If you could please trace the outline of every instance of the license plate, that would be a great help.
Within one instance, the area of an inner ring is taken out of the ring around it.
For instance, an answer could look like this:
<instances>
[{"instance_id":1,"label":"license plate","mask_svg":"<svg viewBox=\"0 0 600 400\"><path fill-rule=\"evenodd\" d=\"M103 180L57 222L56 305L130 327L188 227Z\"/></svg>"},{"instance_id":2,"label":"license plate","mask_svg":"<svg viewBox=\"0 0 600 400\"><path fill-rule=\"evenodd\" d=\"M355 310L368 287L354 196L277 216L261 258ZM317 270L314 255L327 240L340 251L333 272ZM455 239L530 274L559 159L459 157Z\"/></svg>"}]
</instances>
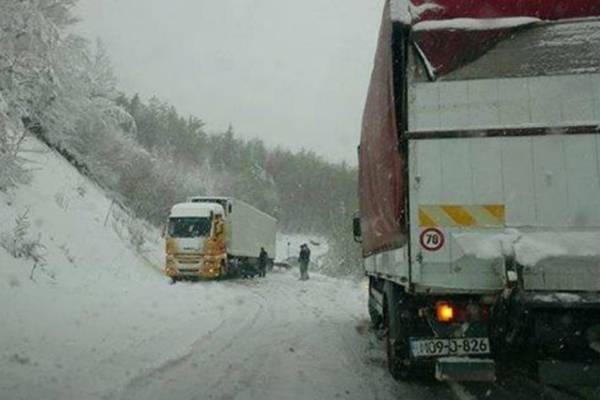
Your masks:
<instances>
[{"instance_id":1,"label":"license plate","mask_svg":"<svg viewBox=\"0 0 600 400\"><path fill-rule=\"evenodd\" d=\"M431 357L455 355L461 356L468 355L490 354L489 338L460 338L458 339L429 339L425 340L411 339L410 342L411 353L413 357Z\"/></svg>"}]
</instances>

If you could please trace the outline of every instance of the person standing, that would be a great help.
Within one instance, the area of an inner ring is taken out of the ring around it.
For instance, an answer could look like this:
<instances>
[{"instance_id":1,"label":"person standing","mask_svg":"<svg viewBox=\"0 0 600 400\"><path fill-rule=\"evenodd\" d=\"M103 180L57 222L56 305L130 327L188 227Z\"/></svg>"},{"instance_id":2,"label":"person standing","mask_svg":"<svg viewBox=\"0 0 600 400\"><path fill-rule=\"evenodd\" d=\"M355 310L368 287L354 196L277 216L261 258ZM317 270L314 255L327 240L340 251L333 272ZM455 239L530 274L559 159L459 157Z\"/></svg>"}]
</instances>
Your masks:
<instances>
[{"instance_id":1,"label":"person standing","mask_svg":"<svg viewBox=\"0 0 600 400\"><path fill-rule=\"evenodd\" d=\"M307 244L302 244L300 247L300 252L298 261L300 266L300 280L309 280L308 270L308 266L310 261L310 250Z\"/></svg>"},{"instance_id":2,"label":"person standing","mask_svg":"<svg viewBox=\"0 0 600 400\"><path fill-rule=\"evenodd\" d=\"M261 247L260 253L258 259L258 272L260 277L266 277L266 272L268 260L268 254L264 248L265 247Z\"/></svg>"}]
</instances>

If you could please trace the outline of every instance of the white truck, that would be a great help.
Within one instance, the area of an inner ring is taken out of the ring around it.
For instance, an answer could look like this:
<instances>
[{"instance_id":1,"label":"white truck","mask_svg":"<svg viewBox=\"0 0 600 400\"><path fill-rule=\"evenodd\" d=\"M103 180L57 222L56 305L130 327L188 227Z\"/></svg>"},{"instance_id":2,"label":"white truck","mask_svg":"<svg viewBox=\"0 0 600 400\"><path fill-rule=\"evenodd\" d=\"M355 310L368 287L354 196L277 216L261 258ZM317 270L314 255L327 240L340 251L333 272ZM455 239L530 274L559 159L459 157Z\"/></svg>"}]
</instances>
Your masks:
<instances>
[{"instance_id":1,"label":"white truck","mask_svg":"<svg viewBox=\"0 0 600 400\"><path fill-rule=\"evenodd\" d=\"M387 0L364 114L359 154L359 215L354 222L354 234L362 247L365 271L369 278L369 310L373 323L384 328L389 369L394 376L404 378L420 370L434 370L440 380L494 380L497 362L515 355L537 366L541 379L578 381L586 374L599 384L600 334L600 41L600 3L591 0L514 2L438 0L435 7L422 7L419 21L412 19L405 0Z\"/></svg>"},{"instance_id":2,"label":"white truck","mask_svg":"<svg viewBox=\"0 0 600 400\"><path fill-rule=\"evenodd\" d=\"M265 249L268 254L268 263L272 263L275 256L275 246L277 226L276 219L242 201L228 197L204 197L199 196L189 198L187 202L174 205L169 217L165 234L166 246L165 274L175 280L185 278L218 278L236 275L245 271L255 271L261 248Z\"/></svg>"}]
</instances>

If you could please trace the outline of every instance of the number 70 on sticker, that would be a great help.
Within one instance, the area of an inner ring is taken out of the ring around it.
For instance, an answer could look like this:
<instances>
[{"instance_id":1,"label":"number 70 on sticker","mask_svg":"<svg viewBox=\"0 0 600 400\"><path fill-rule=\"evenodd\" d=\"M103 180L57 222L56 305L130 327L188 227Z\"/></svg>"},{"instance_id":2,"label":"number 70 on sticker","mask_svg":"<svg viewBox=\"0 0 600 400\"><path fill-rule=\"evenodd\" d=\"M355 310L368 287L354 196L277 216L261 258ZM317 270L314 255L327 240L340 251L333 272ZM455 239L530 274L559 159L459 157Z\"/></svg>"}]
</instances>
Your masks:
<instances>
[{"instance_id":1,"label":"number 70 on sticker","mask_svg":"<svg viewBox=\"0 0 600 400\"><path fill-rule=\"evenodd\" d=\"M420 236L420 243L422 248L428 251L434 252L439 250L443 247L445 242L445 238L443 232L436 228L429 228L424 230L423 230Z\"/></svg>"}]
</instances>

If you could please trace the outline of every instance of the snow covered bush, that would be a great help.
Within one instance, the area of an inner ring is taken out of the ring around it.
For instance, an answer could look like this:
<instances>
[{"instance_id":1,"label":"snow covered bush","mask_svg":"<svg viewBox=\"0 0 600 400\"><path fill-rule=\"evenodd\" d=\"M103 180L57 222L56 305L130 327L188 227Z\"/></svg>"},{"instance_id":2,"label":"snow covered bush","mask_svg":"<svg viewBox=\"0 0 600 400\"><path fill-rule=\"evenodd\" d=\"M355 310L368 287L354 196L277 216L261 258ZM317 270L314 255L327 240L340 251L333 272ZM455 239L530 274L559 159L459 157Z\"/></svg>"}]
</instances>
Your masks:
<instances>
[{"instance_id":1,"label":"snow covered bush","mask_svg":"<svg viewBox=\"0 0 600 400\"><path fill-rule=\"evenodd\" d=\"M0 191L4 191L21 183L25 183L29 180L30 176L27 170L23 168L22 160L18 153L19 148L17 147L4 152L4 149L0 149Z\"/></svg>"},{"instance_id":2,"label":"snow covered bush","mask_svg":"<svg viewBox=\"0 0 600 400\"><path fill-rule=\"evenodd\" d=\"M135 248L139 252L141 252L146 241L145 238L145 230L141 222L135 219L131 219L127 227L129 235L129 241Z\"/></svg>"},{"instance_id":3,"label":"snow covered bush","mask_svg":"<svg viewBox=\"0 0 600 400\"><path fill-rule=\"evenodd\" d=\"M41 235L34 237L30 237L29 230L31 225L29 219L28 210L15 218L15 224L13 229L9 231L0 232L0 245L10 254L16 258L22 258L34 261L34 268L45 263L44 253L45 247L41 242Z\"/></svg>"}]
</instances>

